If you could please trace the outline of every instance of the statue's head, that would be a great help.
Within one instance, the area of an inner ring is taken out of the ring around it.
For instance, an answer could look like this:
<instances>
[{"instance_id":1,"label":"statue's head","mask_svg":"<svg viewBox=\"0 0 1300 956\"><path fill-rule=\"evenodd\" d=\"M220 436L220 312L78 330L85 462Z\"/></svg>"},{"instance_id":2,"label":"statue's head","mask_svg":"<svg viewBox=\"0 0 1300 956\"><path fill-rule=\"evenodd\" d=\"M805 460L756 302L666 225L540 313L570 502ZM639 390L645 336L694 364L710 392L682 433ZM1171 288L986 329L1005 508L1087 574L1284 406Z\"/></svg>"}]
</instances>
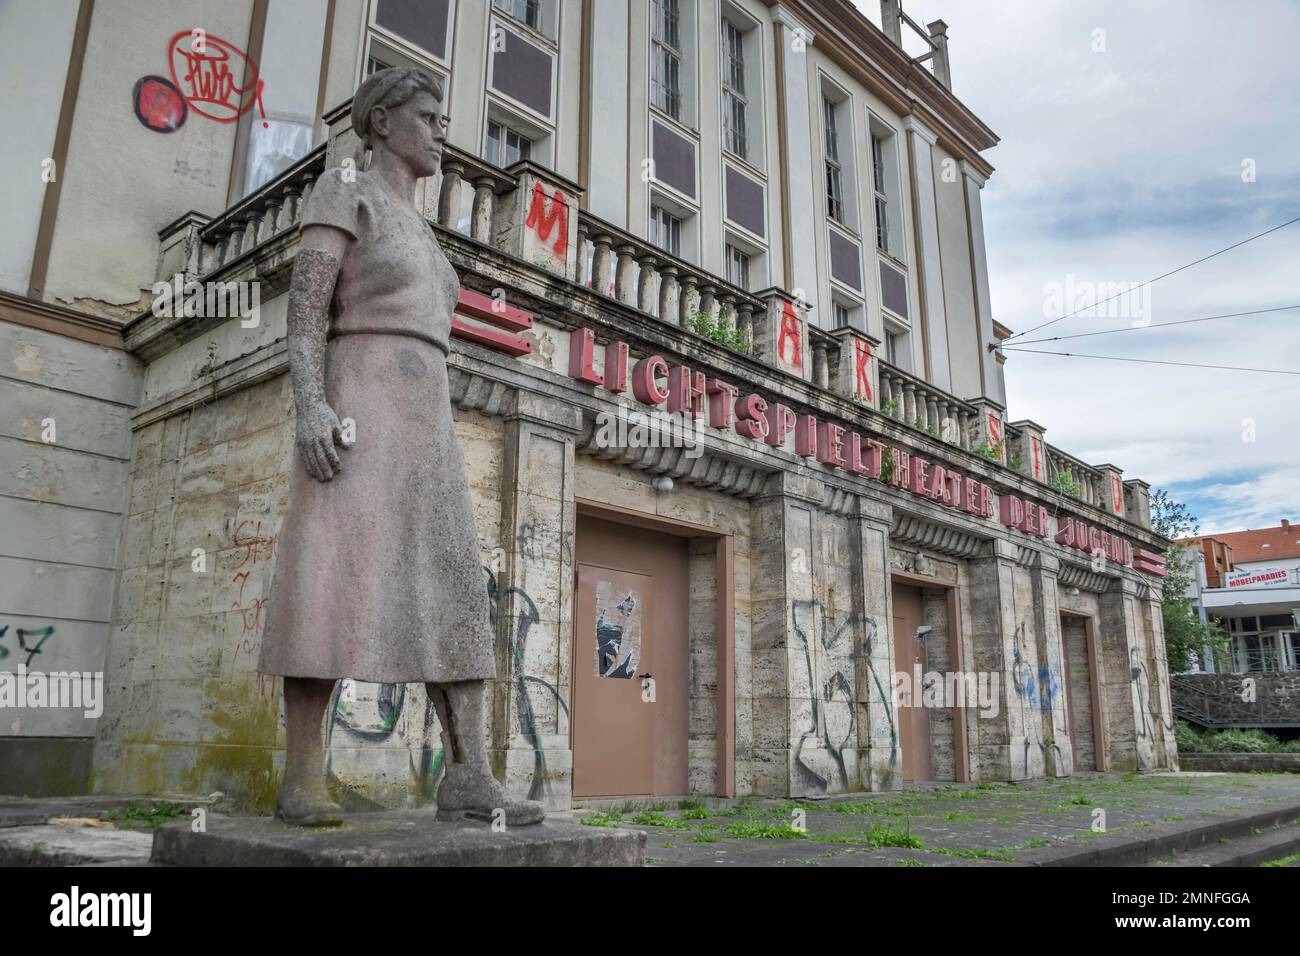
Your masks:
<instances>
[{"instance_id":1,"label":"statue's head","mask_svg":"<svg viewBox=\"0 0 1300 956\"><path fill-rule=\"evenodd\" d=\"M351 113L354 129L366 148L377 152L383 149L405 164L419 177L430 176L438 170L446 137L447 119L444 113L442 84L426 73L415 68L387 68L370 75L355 92Z\"/></svg>"}]
</instances>

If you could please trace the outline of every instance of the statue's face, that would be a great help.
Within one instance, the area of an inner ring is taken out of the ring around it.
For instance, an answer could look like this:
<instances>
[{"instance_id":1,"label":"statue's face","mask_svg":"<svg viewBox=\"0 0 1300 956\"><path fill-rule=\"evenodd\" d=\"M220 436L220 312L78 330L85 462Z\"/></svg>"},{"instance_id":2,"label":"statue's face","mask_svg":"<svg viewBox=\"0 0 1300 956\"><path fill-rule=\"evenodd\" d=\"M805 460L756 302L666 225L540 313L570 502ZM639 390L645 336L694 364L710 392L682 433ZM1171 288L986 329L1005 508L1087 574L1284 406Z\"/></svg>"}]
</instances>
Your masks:
<instances>
[{"instance_id":1,"label":"statue's face","mask_svg":"<svg viewBox=\"0 0 1300 956\"><path fill-rule=\"evenodd\" d=\"M418 177L429 176L438 171L447 131L441 104L431 93L421 90L394 109L385 110L387 122L387 135L382 137L388 149L407 164Z\"/></svg>"}]
</instances>

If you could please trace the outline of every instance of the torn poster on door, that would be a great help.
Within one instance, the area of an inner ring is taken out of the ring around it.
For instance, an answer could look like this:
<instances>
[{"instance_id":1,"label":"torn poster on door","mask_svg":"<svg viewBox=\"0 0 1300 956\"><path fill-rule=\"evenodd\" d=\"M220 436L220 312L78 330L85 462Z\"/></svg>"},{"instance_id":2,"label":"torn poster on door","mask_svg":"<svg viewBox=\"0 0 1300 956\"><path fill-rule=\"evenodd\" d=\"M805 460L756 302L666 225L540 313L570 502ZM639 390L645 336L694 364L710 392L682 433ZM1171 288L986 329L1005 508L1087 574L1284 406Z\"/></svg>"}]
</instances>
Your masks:
<instances>
[{"instance_id":1,"label":"torn poster on door","mask_svg":"<svg viewBox=\"0 0 1300 956\"><path fill-rule=\"evenodd\" d=\"M598 580L596 588L596 676L630 679L634 677L639 662L641 646L642 602L636 591L618 587L612 582Z\"/></svg>"}]
</instances>

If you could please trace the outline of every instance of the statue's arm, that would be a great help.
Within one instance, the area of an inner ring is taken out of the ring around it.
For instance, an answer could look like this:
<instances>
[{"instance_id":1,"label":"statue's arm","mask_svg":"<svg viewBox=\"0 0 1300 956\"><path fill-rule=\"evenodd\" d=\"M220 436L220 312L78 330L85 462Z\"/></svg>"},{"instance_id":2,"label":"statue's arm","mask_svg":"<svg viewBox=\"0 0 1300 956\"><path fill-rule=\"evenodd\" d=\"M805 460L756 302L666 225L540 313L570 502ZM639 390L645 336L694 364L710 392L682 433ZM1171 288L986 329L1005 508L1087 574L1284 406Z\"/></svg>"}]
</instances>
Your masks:
<instances>
[{"instance_id":1,"label":"statue's arm","mask_svg":"<svg viewBox=\"0 0 1300 956\"><path fill-rule=\"evenodd\" d=\"M324 379L324 357L329 321L330 306L339 269L352 238L339 229L321 225L304 226L292 276L287 313L287 346L296 413L296 446L310 475L318 481L329 481L342 468L337 447L342 445L340 421L327 401Z\"/></svg>"}]
</instances>

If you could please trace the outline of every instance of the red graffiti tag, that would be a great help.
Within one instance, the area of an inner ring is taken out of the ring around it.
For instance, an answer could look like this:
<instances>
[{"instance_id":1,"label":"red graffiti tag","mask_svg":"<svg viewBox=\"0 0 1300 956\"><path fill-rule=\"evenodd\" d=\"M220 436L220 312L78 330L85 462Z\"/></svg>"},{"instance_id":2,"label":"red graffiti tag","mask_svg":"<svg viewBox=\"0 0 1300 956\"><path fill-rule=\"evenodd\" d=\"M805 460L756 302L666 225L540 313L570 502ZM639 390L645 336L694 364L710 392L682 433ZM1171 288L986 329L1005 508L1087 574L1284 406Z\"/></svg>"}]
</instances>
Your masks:
<instances>
[{"instance_id":1,"label":"red graffiti tag","mask_svg":"<svg viewBox=\"0 0 1300 956\"><path fill-rule=\"evenodd\" d=\"M167 48L172 82L181 90L186 101L195 113L221 123L233 123L256 103L265 123L265 110L262 104L263 82L260 78L258 66L243 51L219 37L206 35L199 44L191 30L184 30L172 36ZM238 85L234 76L237 71L244 71L249 79L245 86Z\"/></svg>"},{"instance_id":2,"label":"red graffiti tag","mask_svg":"<svg viewBox=\"0 0 1300 956\"><path fill-rule=\"evenodd\" d=\"M870 382L870 364L871 352L869 343L861 340L855 340L856 393L868 401L874 401Z\"/></svg>"},{"instance_id":3,"label":"red graffiti tag","mask_svg":"<svg viewBox=\"0 0 1300 956\"><path fill-rule=\"evenodd\" d=\"M564 256L567 250L568 232L568 223L567 208L564 195L557 189L554 194L549 215L545 210L545 191L541 182L535 184L530 207L525 226L535 230L542 242L549 241L553 226L558 225L558 233L552 248L557 255Z\"/></svg>"},{"instance_id":4,"label":"red graffiti tag","mask_svg":"<svg viewBox=\"0 0 1300 956\"><path fill-rule=\"evenodd\" d=\"M790 302L784 302L777 350L779 356L782 360L795 367L802 368L801 349L801 328L799 319ZM793 357L787 358L786 354L786 346L788 340L793 344Z\"/></svg>"}]
</instances>

